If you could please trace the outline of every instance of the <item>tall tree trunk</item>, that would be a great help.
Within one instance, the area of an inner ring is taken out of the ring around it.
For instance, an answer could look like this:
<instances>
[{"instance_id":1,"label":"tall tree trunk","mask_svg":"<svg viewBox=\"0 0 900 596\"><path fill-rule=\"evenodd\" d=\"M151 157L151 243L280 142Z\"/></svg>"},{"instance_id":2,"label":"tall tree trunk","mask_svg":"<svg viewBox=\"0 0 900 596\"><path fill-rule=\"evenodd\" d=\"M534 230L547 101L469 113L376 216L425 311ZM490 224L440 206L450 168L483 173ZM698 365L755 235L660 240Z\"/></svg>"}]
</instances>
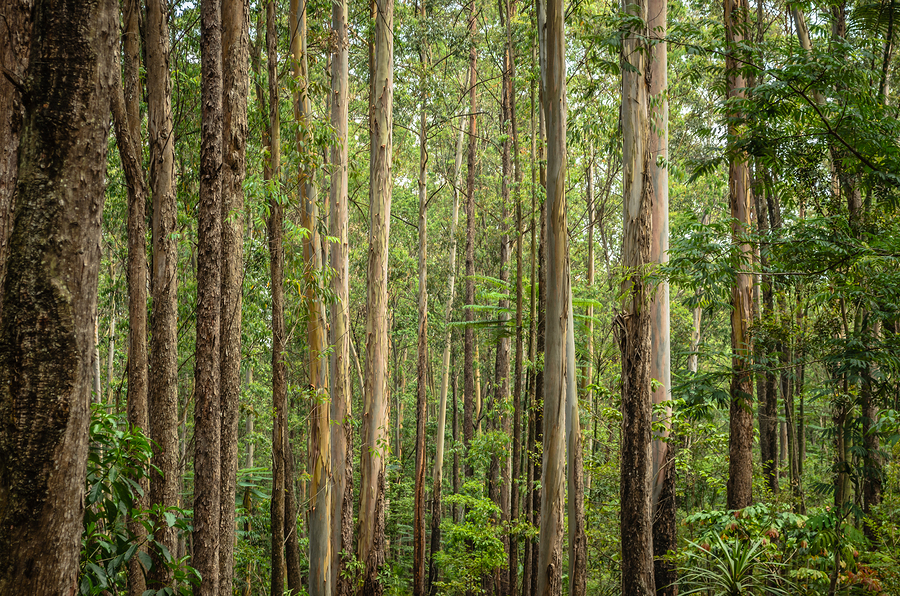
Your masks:
<instances>
[{"instance_id":1,"label":"tall tree trunk","mask_svg":"<svg viewBox=\"0 0 900 596\"><path fill-rule=\"evenodd\" d=\"M361 596L380 596L383 590L378 574L385 559L384 521L385 513L385 446L388 440L389 404L387 394L387 365L388 335L387 306L388 248L392 187L393 28L394 0L375 0L375 33L370 108L370 211L368 277L366 328L367 342L365 405L363 420L363 443L361 451L361 475L358 550L358 558L364 567Z\"/></svg>"},{"instance_id":2,"label":"tall tree trunk","mask_svg":"<svg viewBox=\"0 0 900 596\"><path fill-rule=\"evenodd\" d=\"M253 468L255 463L255 449L254 426L255 420L254 411L251 409L247 414L245 420L246 435L247 439L246 468ZM245 510L245 515L244 532L249 533L252 529L252 524L251 517L253 513L253 505L251 487L245 487L242 504ZM254 562L251 558L247 565L244 586L242 592L242 596L250 596L254 571ZM253 384L253 368L247 368L247 382L246 384L248 391Z\"/></svg>"},{"instance_id":3,"label":"tall tree trunk","mask_svg":"<svg viewBox=\"0 0 900 596\"><path fill-rule=\"evenodd\" d=\"M270 216L268 222L268 246L270 258L270 272L272 307L272 401L274 416L272 436L273 485L270 509L271 523L271 563L270 596L281 596L284 591L286 564L284 549L285 539L284 526L285 514L287 423L287 395L285 355L286 341L284 310L284 259L283 234L284 217L283 208L276 195L270 201ZM275 0L268 0L266 11L266 35L268 78L269 128L268 146L269 158L264 173L266 179L274 182L274 187L280 192L281 171L280 154L280 125L277 62L277 37L275 17Z\"/></svg>"},{"instance_id":4,"label":"tall tree trunk","mask_svg":"<svg viewBox=\"0 0 900 596\"><path fill-rule=\"evenodd\" d=\"M223 166L222 193L222 258L221 281L222 293L220 333L220 398L222 419L221 432L221 456L222 474L220 529L220 595L229 596L233 591L234 564L236 477L237 473L241 348L241 314L242 306L244 201L242 188L246 170L246 138L248 134L247 104L249 91L248 71L249 47L249 0L228 0L222 4L223 84Z\"/></svg>"},{"instance_id":5,"label":"tall tree trunk","mask_svg":"<svg viewBox=\"0 0 900 596\"><path fill-rule=\"evenodd\" d=\"M427 591L432 596L436 594L436 583L438 576L438 568L435 555L440 549L441 539L440 527L442 511L441 501L447 400L450 372L450 361L452 345L452 328L447 325L446 341L442 358L442 379L440 392L436 438L436 447L433 476L433 493L429 573ZM459 208L459 191L461 179L461 168L463 144L465 132L460 125L456 143L453 177L453 201L450 234L450 250L448 292L445 320L448 324L452 321L453 303L455 298L457 231ZM458 492L458 472L457 457L454 451L454 491ZM453 439L457 439L456 405L454 400Z\"/></svg>"},{"instance_id":6,"label":"tall tree trunk","mask_svg":"<svg viewBox=\"0 0 900 596\"><path fill-rule=\"evenodd\" d=\"M311 596L330 596L332 591L332 544L331 540L332 488L332 474L330 414L327 402L328 391L326 358L325 309L316 280L324 262L318 230L318 208L315 175L304 166L308 159L305 155L313 145L311 135L307 41L307 19L306 4L300 5L300 0L290 0L290 21L292 25L291 47L294 61L294 75L299 84L294 100L294 114L298 124L296 143L301 165L299 169L299 184L302 212L302 225L308 231L303 243L304 260L305 300L308 314L307 333L307 344L309 348L309 389L311 393L309 412L310 428L308 470L310 477L310 494L314 496L309 508L309 592Z\"/></svg>"},{"instance_id":7,"label":"tall tree trunk","mask_svg":"<svg viewBox=\"0 0 900 596\"><path fill-rule=\"evenodd\" d=\"M774 494L778 492L777 455L777 395L775 391L775 375L767 366L772 356L773 345L771 341L756 342L757 362L766 369L760 374L761 380L757 382L757 398L759 402L759 413L760 449L764 477L770 491ZM765 245L760 247L760 266L763 271L761 278L761 293L760 308L757 318L761 324L765 324L765 317L774 316L773 277L766 274L769 263L769 247ZM756 184L760 191L754 193L754 202L757 218L757 229L760 236L765 238L773 234L769 225L767 198L771 191L767 190L768 185L762 180ZM762 166L758 163L757 178L765 177L765 172L761 170Z\"/></svg>"},{"instance_id":8,"label":"tall tree trunk","mask_svg":"<svg viewBox=\"0 0 900 596\"><path fill-rule=\"evenodd\" d=\"M475 350L474 322L475 284L474 242L475 210L474 192L477 132L477 93L477 50L475 40L477 28L477 13L474 0L468 2L469 70L468 80L469 90L469 114L466 195L466 277L464 349L464 413L463 432L464 452L468 455L475 428L475 369L477 365ZM474 476L474 470L468 458L465 459L465 475L468 480Z\"/></svg>"},{"instance_id":9,"label":"tall tree trunk","mask_svg":"<svg viewBox=\"0 0 900 596\"><path fill-rule=\"evenodd\" d=\"M3 66L5 76L0 76L0 138L4 140L0 145L0 285L5 277L9 243L14 219L19 145L25 111L23 97L25 77L31 49L34 0L7 0L0 8L0 15L3 19L4 34L0 36L0 62ZM0 293L0 313L2 313L2 293Z\"/></svg>"},{"instance_id":10,"label":"tall tree trunk","mask_svg":"<svg viewBox=\"0 0 900 596\"><path fill-rule=\"evenodd\" d=\"M516 55L512 32L512 21L517 15L517 6L515 0L507 0L506 35L506 48L508 59L506 92L510 123L509 133L511 138L514 182L513 190L516 215L516 232L515 236L516 248L516 345L513 410L511 470L508 485L510 506L508 520L511 524L518 523L521 503L520 479L522 471L522 408L524 372L523 303L523 281L522 218L521 193L522 173L520 165L516 108L516 75L515 71ZM505 594L516 596L517 592L518 566L518 535L512 532L509 537L508 554L508 576L506 580Z\"/></svg>"},{"instance_id":11,"label":"tall tree trunk","mask_svg":"<svg viewBox=\"0 0 900 596\"><path fill-rule=\"evenodd\" d=\"M655 592L653 558L651 504L651 353L650 286L644 281L644 271L650 261L653 193L650 139L649 89L644 74L651 66L647 48L640 38L650 32L646 25L632 30L624 41L622 51L623 73L622 101L624 218L622 260L625 276L623 283L623 312L615 319L622 358L622 421L620 491L621 501L620 526L622 541L622 593L638 596L650 595ZM647 22L649 17L647 0L629 6L629 13Z\"/></svg>"},{"instance_id":12,"label":"tall tree trunk","mask_svg":"<svg viewBox=\"0 0 900 596\"><path fill-rule=\"evenodd\" d=\"M150 505L166 509L177 506L181 486L177 466L179 455L177 381L177 244L175 237L177 206L174 178L174 138L171 102L172 89L169 72L169 36L166 3L161 0L147 0L145 38L151 197L152 207L152 239L151 288L152 300L149 366L149 415L152 422L150 437L154 445L150 483ZM152 553L153 565L148 576L148 588L157 590L172 585L174 578L162 554L154 549ZM159 516L154 520L157 525L154 539L171 552L177 552L177 532Z\"/></svg>"},{"instance_id":13,"label":"tall tree trunk","mask_svg":"<svg viewBox=\"0 0 900 596\"><path fill-rule=\"evenodd\" d=\"M427 165L428 161L427 142L427 74L429 66L429 50L427 41L423 35L420 41L421 92L420 107L418 196L419 200L418 221L418 319L417 342L417 386L414 509L414 519L413 590L414 596L426 596L425 539L425 478L426 456L425 442L427 407L427 300ZM424 27L426 23L425 2L420 2L419 26Z\"/></svg>"},{"instance_id":14,"label":"tall tree trunk","mask_svg":"<svg viewBox=\"0 0 900 596\"><path fill-rule=\"evenodd\" d=\"M654 405L665 404L663 430L654 436L652 443L652 479L651 510L653 522L654 580L658 596L675 596L677 592L677 575L674 562L665 558L667 553L677 551L675 484L675 458L668 440L671 429L671 359L669 301L669 286L667 281L661 281L651 299L650 312L651 353L650 376L661 384L651 394ZM650 116L652 123L649 138L649 162L652 191L650 253L650 262L661 266L668 262L669 230L668 167L667 45L665 40L651 45L649 99L652 106ZM649 30L664 40L667 32L667 0L648 0Z\"/></svg>"},{"instance_id":15,"label":"tall tree trunk","mask_svg":"<svg viewBox=\"0 0 900 596\"><path fill-rule=\"evenodd\" d=\"M127 414L129 425L149 433L147 339L147 275L145 210L147 194L140 154L139 81L139 38L138 23L139 7L136 0L130 0L125 4L123 41L124 69L114 68L123 74L115 80L116 87L110 97L117 146L125 175L128 192L128 253L127 274L129 313ZM146 589L145 571L137 555L128 562L128 596L141 596ZM148 504L149 478L143 477L137 481L142 490L135 503L135 508L146 509ZM129 530L137 540L143 541L147 533L142 523L132 520L129 524ZM146 552L146 546L140 546L141 552Z\"/></svg>"},{"instance_id":16,"label":"tall tree trunk","mask_svg":"<svg viewBox=\"0 0 900 596\"><path fill-rule=\"evenodd\" d=\"M727 505L729 509L742 509L752 503L752 411L750 404L753 396L751 367L752 347L750 328L752 321L752 275L742 272L736 274L732 292L732 368L729 449L729 473L727 485ZM752 255L751 245L741 238L750 230L750 194L749 173L746 156L735 155L731 158L729 166L729 191L733 242L738 244L742 256L748 263ZM738 69L737 46L743 42L748 8L745 0L724 0L724 21L728 51L726 58L727 82L727 98L733 102L746 96L744 78ZM735 124L729 124L729 142L734 143L739 133ZM738 115L732 110L732 121Z\"/></svg>"},{"instance_id":17,"label":"tall tree trunk","mask_svg":"<svg viewBox=\"0 0 900 596\"><path fill-rule=\"evenodd\" d=\"M596 219L594 180L594 152L593 141L591 141L589 150L588 163L585 171L588 226L588 251L586 267L587 271L587 285L592 293L595 281L594 228ZM583 370L584 397L593 414L594 406L593 378L594 364L594 308L593 303L589 303L586 308L586 336L587 344L586 349L587 355ZM594 432L588 440L588 452L593 453ZM585 489L590 492L591 482L590 473L585 479Z\"/></svg>"},{"instance_id":18,"label":"tall tree trunk","mask_svg":"<svg viewBox=\"0 0 900 596\"><path fill-rule=\"evenodd\" d=\"M348 103L349 71L348 0L339 0L332 3L332 87L331 122L339 141L331 149L332 174L330 194L330 235L338 239L331 248L332 288L336 301L332 307L331 326L334 342L331 358L331 419L336 425L331 434L334 479L332 521L332 575L331 582L337 596L350 596L353 590L352 581L341 573L352 558L353 518L353 471L351 386L349 374L350 356L348 203Z\"/></svg>"},{"instance_id":19,"label":"tall tree trunk","mask_svg":"<svg viewBox=\"0 0 900 596\"><path fill-rule=\"evenodd\" d=\"M287 584L287 590L292 594L298 594L303 588L303 576L300 564L300 549L298 529L302 524L300 508L306 501L301 488L301 498L297 499L294 448L295 440L292 432L288 432L286 441L285 456L285 497L284 514L285 560ZM301 487L307 482L301 479Z\"/></svg>"},{"instance_id":20,"label":"tall tree trunk","mask_svg":"<svg viewBox=\"0 0 900 596\"><path fill-rule=\"evenodd\" d=\"M34 30L40 32L31 45L31 60L22 78L29 96L47 99L28 101L22 110L15 194L15 218L5 255L8 274L2 283L3 311L0 323L0 406L3 422L0 435L0 593L44 596L76 592L90 418L92 323L96 316L101 230L110 110L109 95L118 76L113 60L117 47L117 5L109 0L75 3L47 1L35 13ZM6 4L2 16L14 16L17 8ZM4 38L20 32L6 30Z\"/></svg>"}]
</instances>

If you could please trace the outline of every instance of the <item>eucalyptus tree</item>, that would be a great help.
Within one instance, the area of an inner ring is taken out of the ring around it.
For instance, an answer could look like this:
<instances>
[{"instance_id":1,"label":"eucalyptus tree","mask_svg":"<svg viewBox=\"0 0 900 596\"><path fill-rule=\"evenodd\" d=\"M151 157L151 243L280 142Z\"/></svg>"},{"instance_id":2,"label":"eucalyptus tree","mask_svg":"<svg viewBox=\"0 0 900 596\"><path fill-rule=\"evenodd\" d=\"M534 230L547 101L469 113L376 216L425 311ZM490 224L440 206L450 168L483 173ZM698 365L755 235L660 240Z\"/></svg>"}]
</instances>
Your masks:
<instances>
[{"instance_id":1,"label":"eucalyptus tree","mask_svg":"<svg viewBox=\"0 0 900 596\"><path fill-rule=\"evenodd\" d=\"M194 396L194 471L195 475L193 511L192 564L202 578L197 593L203 596L217 596L219 592L219 559L221 500L221 446L220 359L221 255L222 231L222 156L223 113L221 4L215 0L201 0L201 151L198 226L196 343Z\"/></svg>"},{"instance_id":2,"label":"eucalyptus tree","mask_svg":"<svg viewBox=\"0 0 900 596\"><path fill-rule=\"evenodd\" d=\"M152 267L150 273L150 283L152 302L149 365L149 416L153 423L149 433L154 446L150 482L150 504L166 509L177 506L180 487L177 465L179 456L177 374L177 314L177 243L175 235L177 220L174 137L172 107L172 85L169 67L170 49L167 3L161 0L147 0L144 39L146 59L147 107L152 215ZM174 576L162 553L152 551L153 563L148 575L148 588L161 589L172 584ZM177 552L176 530L157 517L158 529L154 535L156 541L170 552Z\"/></svg>"},{"instance_id":3,"label":"eucalyptus tree","mask_svg":"<svg viewBox=\"0 0 900 596\"><path fill-rule=\"evenodd\" d=\"M615 320L617 338L622 355L622 420L620 494L621 584L623 594L649 596L655 592L653 560L651 497L651 339L650 303L652 299L651 287L645 276L645 269L650 261L653 189L650 179L651 167L649 90L644 73L651 67L647 45L649 12L648 1L642 0L627 7L627 12L636 19L622 42L622 97L621 126L623 138L623 232L622 265L624 269L622 311Z\"/></svg>"},{"instance_id":4,"label":"eucalyptus tree","mask_svg":"<svg viewBox=\"0 0 900 596\"><path fill-rule=\"evenodd\" d=\"M388 246L392 192L393 110L394 0L376 0L373 4L375 24L370 93L370 159L369 182L370 210L366 329L366 365L361 456L360 507L357 557L363 566L361 596L380 595L383 590L379 574L385 559L384 512L385 506L385 467L388 445L389 404L387 394L387 340Z\"/></svg>"},{"instance_id":5,"label":"eucalyptus tree","mask_svg":"<svg viewBox=\"0 0 900 596\"><path fill-rule=\"evenodd\" d=\"M33 27L40 35L32 39L28 64L15 82L42 101L25 101L21 110L14 104L4 102L5 117L21 124L15 180L15 216L5 255L7 273L2 285L3 310L0 322L0 406L4 419L0 439L0 593L43 596L71 593L78 583L79 555L89 434L93 332L96 309L111 92L118 73L114 72L118 6L109 0L98 0L75 3L47 1L35 7ZM27 14L11 14L9 9L31 8L7 3L1 13L15 23L31 22Z\"/></svg>"}]
</instances>

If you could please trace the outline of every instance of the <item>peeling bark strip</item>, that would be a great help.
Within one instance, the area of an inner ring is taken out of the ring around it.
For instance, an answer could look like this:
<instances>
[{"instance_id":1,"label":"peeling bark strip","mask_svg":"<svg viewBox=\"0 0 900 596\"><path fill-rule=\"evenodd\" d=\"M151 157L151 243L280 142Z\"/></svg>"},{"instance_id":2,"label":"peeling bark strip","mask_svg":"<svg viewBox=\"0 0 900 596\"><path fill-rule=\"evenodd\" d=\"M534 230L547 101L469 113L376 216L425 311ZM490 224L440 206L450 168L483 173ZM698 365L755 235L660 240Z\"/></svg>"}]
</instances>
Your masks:
<instances>
[{"instance_id":1,"label":"peeling bark strip","mask_svg":"<svg viewBox=\"0 0 900 596\"><path fill-rule=\"evenodd\" d=\"M622 594L648 596L654 593L651 506L651 376L650 288L644 279L645 268L650 261L652 186L650 167L649 72L648 50L642 42L650 32L645 24L629 33L623 43L622 62L628 62L633 68L622 67L623 193L624 224L622 260L625 278L623 282L623 311L616 319L616 330L622 356L622 434L620 484L621 507L620 520L622 555ZM628 5L628 11L645 23L648 19L648 0Z\"/></svg>"},{"instance_id":2,"label":"peeling bark strip","mask_svg":"<svg viewBox=\"0 0 900 596\"><path fill-rule=\"evenodd\" d=\"M89 407L92 377L93 317L96 310L102 210L109 124L109 98L117 72L111 65L119 34L114 17L117 6L110 0L76 2L46 1L36 8L33 27L42 34L31 45L31 60L23 80L25 95L18 162L17 203L8 254L8 272L2 290L4 309L0 327L0 512L0 594L54 595L71 594L76 590L88 442Z\"/></svg>"}]
</instances>

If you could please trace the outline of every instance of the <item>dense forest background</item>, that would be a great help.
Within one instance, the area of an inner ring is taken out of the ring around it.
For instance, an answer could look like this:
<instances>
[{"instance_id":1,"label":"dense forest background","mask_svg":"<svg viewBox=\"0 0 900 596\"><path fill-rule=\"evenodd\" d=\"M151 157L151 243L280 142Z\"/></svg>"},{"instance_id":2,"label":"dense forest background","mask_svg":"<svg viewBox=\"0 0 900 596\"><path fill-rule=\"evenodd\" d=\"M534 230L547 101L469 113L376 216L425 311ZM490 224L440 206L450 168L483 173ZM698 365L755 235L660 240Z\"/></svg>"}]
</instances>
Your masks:
<instances>
[{"instance_id":1,"label":"dense forest background","mask_svg":"<svg viewBox=\"0 0 900 596\"><path fill-rule=\"evenodd\" d=\"M640 0L623 6L607 1L396 2L88 1L110 39L84 61L101 60L105 154L105 196L98 234L96 306L77 319L89 368L91 407L85 483L57 506L78 512L79 564L71 569L80 594L650 594L900 594L900 216L900 156L896 45L900 8L893 0L767 1ZM14 172L19 129L30 130L38 68L27 61L66 36L56 3L20 1L2 8L12 33L3 45L3 173ZM25 271L44 268L14 257L26 218L30 184L20 156L18 193L0 184L12 237L1 309L0 380L20 379L13 351ZM13 457L27 431L3 429L1 484L14 486L56 451L35 447L33 459ZM1 489L0 557L12 577L23 536L11 537L25 490ZM44 401L19 402L4 388L0 410L41 421ZM4 575L0 591L26 589ZM54 432L33 431L34 441L56 440Z\"/></svg>"}]
</instances>

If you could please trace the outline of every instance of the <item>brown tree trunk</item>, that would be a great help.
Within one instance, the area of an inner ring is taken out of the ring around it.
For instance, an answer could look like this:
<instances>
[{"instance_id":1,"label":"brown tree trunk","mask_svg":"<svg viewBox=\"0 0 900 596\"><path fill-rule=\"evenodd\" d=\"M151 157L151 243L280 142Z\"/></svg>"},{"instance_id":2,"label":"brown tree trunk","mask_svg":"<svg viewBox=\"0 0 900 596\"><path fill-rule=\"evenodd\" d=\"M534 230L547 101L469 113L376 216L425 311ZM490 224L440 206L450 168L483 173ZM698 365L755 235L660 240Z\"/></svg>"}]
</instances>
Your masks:
<instances>
[{"instance_id":1,"label":"brown tree trunk","mask_svg":"<svg viewBox=\"0 0 900 596\"><path fill-rule=\"evenodd\" d=\"M34 13L34 0L7 0L0 8L3 24L4 35L0 35L0 59L4 72L0 79L0 139L4 139L0 146L0 285L5 277L9 243L15 211L15 198L18 170L18 158L19 144L25 112L23 97L25 79L31 48L31 36ZM2 293L0 293L0 313L2 313Z\"/></svg>"},{"instance_id":2,"label":"brown tree trunk","mask_svg":"<svg viewBox=\"0 0 900 596\"><path fill-rule=\"evenodd\" d=\"M652 543L651 492L651 354L650 287L644 279L644 271L650 261L653 192L650 141L649 89L643 74L650 67L648 49L640 38L649 33L646 25L634 31L623 42L622 62L630 64L630 68L623 67L622 108L623 151L623 188L624 216L622 262L625 271L623 312L616 318L616 330L622 355L622 410L623 416L621 442L620 526L622 541L622 593L639 596L655 593ZM629 6L629 13L647 22L649 17L647 0Z\"/></svg>"},{"instance_id":3,"label":"brown tree trunk","mask_svg":"<svg viewBox=\"0 0 900 596\"><path fill-rule=\"evenodd\" d=\"M194 460L195 482L193 508L192 565L202 577L197 593L202 596L217 596L219 592L219 558L221 498L221 408L219 388L220 376L220 340L222 213L221 177L223 161L222 141L223 123L221 5L214 0L201 0L201 135L200 192L198 214L197 301L197 320L195 365Z\"/></svg>"},{"instance_id":4,"label":"brown tree trunk","mask_svg":"<svg viewBox=\"0 0 900 596\"><path fill-rule=\"evenodd\" d=\"M242 306L244 201L242 188L246 170L246 140L249 131L247 118L249 51L249 0L228 0L222 4L223 132L222 223L222 242L220 346L221 463L220 564L220 596L230 596L233 591L234 564L236 479L238 464L238 424L239 420Z\"/></svg>"},{"instance_id":5,"label":"brown tree trunk","mask_svg":"<svg viewBox=\"0 0 900 596\"><path fill-rule=\"evenodd\" d=\"M778 491L777 456L777 395L775 391L775 373L766 369L757 385L757 398L760 403L759 408L760 451L764 477L770 491L775 495ZM765 317L774 316L774 292L772 276L765 273L768 267L768 246L762 246L760 250L760 266L764 273L761 277L761 292L760 311L757 318L763 325ZM769 224L767 198L771 191L764 190L754 194L758 233L764 238L771 234ZM765 364L769 362L774 345L769 341L757 342L758 364ZM758 171L756 176L764 176L763 172Z\"/></svg>"},{"instance_id":6,"label":"brown tree trunk","mask_svg":"<svg viewBox=\"0 0 900 596\"><path fill-rule=\"evenodd\" d=\"M147 0L145 36L148 132L149 136L153 247L150 282L152 295L149 394L149 413L152 424L150 437L154 445L150 484L150 504L165 509L179 505L180 481L177 466L179 455L177 381L177 244L175 237L177 210L176 191L174 181L174 138L171 102L172 90L169 72L169 36L166 3L160 0ZM148 588L157 590L172 585L174 578L161 553L153 550L153 565L148 576ZM172 552L178 551L176 529L169 526L162 517L156 517L155 540Z\"/></svg>"},{"instance_id":7,"label":"brown tree trunk","mask_svg":"<svg viewBox=\"0 0 900 596\"><path fill-rule=\"evenodd\" d=\"M2 284L3 311L0 323L0 411L4 421L0 431L0 594L51 596L76 593L89 434L93 321L96 315L101 229L111 91L119 75L114 69L117 34L116 4L108 0L73 3L46 1L35 13L34 29L40 33L31 45L31 60L23 76L29 95L47 100L29 101L17 115L21 132L15 180L15 218L5 255L8 274ZM17 6L4 5L3 16L24 17ZM20 34L6 30L4 37Z\"/></svg>"},{"instance_id":8,"label":"brown tree trunk","mask_svg":"<svg viewBox=\"0 0 900 596\"><path fill-rule=\"evenodd\" d=\"M752 503L752 448L753 436L751 403L753 396L751 367L752 345L750 330L752 319L752 276L744 271L736 274L732 292L732 369L729 448L729 473L727 485L727 505L729 509L742 509ZM749 263L752 255L751 246L741 238L750 230L750 195L749 174L746 156L733 156L729 165L729 189L733 242L739 245L743 258ZM739 70L735 47L743 41L747 9L746 0L726 0L724 6L724 23L729 50L726 56L727 82L727 95L729 99L745 97L745 81ZM728 130L730 142L734 142L738 131L732 123Z\"/></svg>"},{"instance_id":9,"label":"brown tree trunk","mask_svg":"<svg viewBox=\"0 0 900 596\"><path fill-rule=\"evenodd\" d=\"M420 107L418 196L419 200L418 219L418 285L417 380L415 470L413 531L414 535L413 570L413 596L426 596L425 538L425 478L426 456L425 441L427 410L427 373L428 369L427 352L427 304L428 300L427 285L427 167L428 160L427 143L427 73L429 66L428 41L422 36L420 43L421 90ZM420 27L425 25L426 19L425 3L421 2L419 15Z\"/></svg>"},{"instance_id":10,"label":"brown tree trunk","mask_svg":"<svg viewBox=\"0 0 900 596\"><path fill-rule=\"evenodd\" d=\"M335 272L332 278L332 289L337 302L332 306L331 327L334 343L330 364L331 390L331 419L336 425L331 434L334 478L332 520L332 574L331 583L337 596L350 596L353 589L352 580L344 576L343 570L352 558L353 518L353 471L351 387L349 372L350 359L349 292L348 187L348 103L349 71L348 0L340 0L332 3L332 101L331 122L339 141L331 149L332 176L330 194L330 235L338 239L331 249L331 266Z\"/></svg>"},{"instance_id":11,"label":"brown tree trunk","mask_svg":"<svg viewBox=\"0 0 900 596\"><path fill-rule=\"evenodd\" d=\"M286 570L284 521L285 515L287 424L287 393L285 356L286 340L284 309L284 258L283 235L284 217L283 208L277 197L273 196L270 202L270 216L268 222L268 246L270 258L270 271L272 306L272 400L274 415L272 437L273 485L270 509L271 523L271 561L270 592L271 596L283 595ZM266 9L266 36L268 75L269 130L268 145L269 158L264 173L265 179L274 181L275 188L280 191L280 122L277 66L278 66L275 0L269 0Z\"/></svg>"},{"instance_id":12,"label":"brown tree trunk","mask_svg":"<svg viewBox=\"0 0 900 596\"><path fill-rule=\"evenodd\" d=\"M469 65L468 83L469 87L469 118L466 193L466 279L464 349L464 404L463 443L467 455L475 432L475 372L476 362L474 330L473 325L475 319L473 307L475 300L475 284L474 241L475 211L474 190L477 134L476 104L477 70L477 51L475 41L477 22L477 13L474 0L470 0L468 5ZM474 470L469 460L465 461L465 475L468 480L474 476Z\"/></svg>"},{"instance_id":13,"label":"brown tree trunk","mask_svg":"<svg viewBox=\"0 0 900 596\"><path fill-rule=\"evenodd\" d=\"M364 567L360 595L365 596L380 596L384 590L378 575L385 560L384 526L385 522L385 449L388 441L389 407L387 392L387 367L388 335L387 306L388 254L392 184L393 34L394 0L375 0L375 29L370 107L370 217L366 329L367 343L365 404L363 420L363 442L361 452L361 475L358 550L358 559Z\"/></svg>"},{"instance_id":14,"label":"brown tree trunk","mask_svg":"<svg viewBox=\"0 0 900 596\"><path fill-rule=\"evenodd\" d=\"M123 37L124 68L122 78L117 77L116 86L110 98L116 138L128 190L128 253L127 276L129 300L129 327L127 413L129 424L149 434L147 338L147 274L145 209L147 194L140 155L140 130L138 85L139 57L138 0L129 0L125 6L125 29ZM145 571L137 555L128 562L128 596L141 596L146 589ZM144 477L138 480L142 493L137 499L134 507L145 510L148 504L149 478ZM130 521L129 530L137 540L143 541L147 531L140 522ZM141 545L141 551L146 553L146 547ZM125 89L131 89L127 96Z\"/></svg>"},{"instance_id":15,"label":"brown tree trunk","mask_svg":"<svg viewBox=\"0 0 900 596\"><path fill-rule=\"evenodd\" d=\"M285 451L285 499L284 512L285 561L287 584L287 590L292 594L298 594L303 588L303 578L300 563L301 556L298 530L302 522L299 510L302 503L306 501L304 498L298 499L296 495L294 447L294 437L291 431L288 435Z\"/></svg>"}]
</instances>

